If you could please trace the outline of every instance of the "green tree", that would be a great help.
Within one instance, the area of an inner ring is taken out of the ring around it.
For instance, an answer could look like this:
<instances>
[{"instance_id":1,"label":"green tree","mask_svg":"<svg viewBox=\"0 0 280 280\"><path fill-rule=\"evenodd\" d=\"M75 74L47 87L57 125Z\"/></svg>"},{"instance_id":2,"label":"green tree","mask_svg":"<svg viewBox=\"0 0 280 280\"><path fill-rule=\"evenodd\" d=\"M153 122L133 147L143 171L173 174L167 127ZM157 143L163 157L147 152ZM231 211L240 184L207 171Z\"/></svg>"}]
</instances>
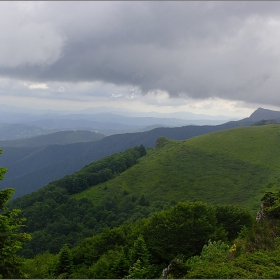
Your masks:
<instances>
[{"instance_id":1,"label":"green tree","mask_svg":"<svg viewBox=\"0 0 280 280\"><path fill-rule=\"evenodd\" d=\"M67 244L64 244L59 253L58 262L56 266L55 273L60 279L62 277L68 279L73 272L73 259L72 254Z\"/></svg>"},{"instance_id":2,"label":"green tree","mask_svg":"<svg viewBox=\"0 0 280 280\"><path fill-rule=\"evenodd\" d=\"M145 156L147 153L145 147L141 144L139 148L138 147L139 154L140 152L140 157Z\"/></svg>"},{"instance_id":3,"label":"green tree","mask_svg":"<svg viewBox=\"0 0 280 280\"><path fill-rule=\"evenodd\" d=\"M129 268L129 264L127 259L126 258L123 248L119 248L117 246L114 250L110 250L108 251L99 258L97 262L96 262L89 268L89 272L88 277L92 279L123 279L126 274L127 276L127 272Z\"/></svg>"},{"instance_id":4,"label":"green tree","mask_svg":"<svg viewBox=\"0 0 280 280\"><path fill-rule=\"evenodd\" d=\"M129 268L129 261L126 256L124 251L123 246L120 251L118 256L116 257L112 267L111 269L112 273L113 274L115 279L123 279L127 273L127 272Z\"/></svg>"},{"instance_id":5,"label":"green tree","mask_svg":"<svg viewBox=\"0 0 280 280\"><path fill-rule=\"evenodd\" d=\"M144 195L143 193L140 198L138 203L140 204L138 205L145 206L149 206L149 202Z\"/></svg>"},{"instance_id":6,"label":"green tree","mask_svg":"<svg viewBox=\"0 0 280 280\"><path fill-rule=\"evenodd\" d=\"M280 217L280 192L275 193L271 192L267 192L261 200L263 203L264 214L270 218L274 218L279 219Z\"/></svg>"},{"instance_id":7,"label":"green tree","mask_svg":"<svg viewBox=\"0 0 280 280\"><path fill-rule=\"evenodd\" d=\"M149 269L145 266L142 264L141 260L138 259L133 265L133 266L129 268L129 272L128 276L124 277L127 279L148 279Z\"/></svg>"},{"instance_id":8,"label":"green tree","mask_svg":"<svg viewBox=\"0 0 280 280\"><path fill-rule=\"evenodd\" d=\"M132 266L131 265L129 269L128 276L125 278L136 279L151 278L153 277L149 277L151 272L151 268L152 268L149 262L150 254L148 250L144 239L142 235L140 235L136 240L134 243L133 247L131 248L129 252L129 256Z\"/></svg>"},{"instance_id":9,"label":"green tree","mask_svg":"<svg viewBox=\"0 0 280 280\"><path fill-rule=\"evenodd\" d=\"M49 254L51 253L47 251L42 254L40 254L36 255L33 259L26 259L24 265L22 269L28 276L28 278L33 279L51 279L55 277L52 273L52 269L57 261L57 255L55 255Z\"/></svg>"},{"instance_id":10,"label":"green tree","mask_svg":"<svg viewBox=\"0 0 280 280\"><path fill-rule=\"evenodd\" d=\"M18 256L17 257L17 253L22 247L23 243L32 238L28 233L19 233L19 229L23 227L23 223L25 219L21 218L17 218L18 214L21 213L19 209L8 210L6 206L7 202L11 198L11 194L14 193L14 189L6 188L8 189L0 190L0 208L1 212L0 217L0 276L3 278L24 278L25 276L21 269L24 259ZM7 169L4 168L0 168L0 177L2 180L3 176Z\"/></svg>"},{"instance_id":11,"label":"green tree","mask_svg":"<svg viewBox=\"0 0 280 280\"><path fill-rule=\"evenodd\" d=\"M218 224L222 226L225 230L227 233L228 240L231 241L235 239L243 228L244 226L248 228L251 228L253 223L253 219L249 211L233 205L216 205L215 208L216 216Z\"/></svg>"},{"instance_id":12,"label":"green tree","mask_svg":"<svg viewBox=\"0 0 280 280\"><path fill-rule=\"evenodd\" d=\"M98 180L101 182L105 182L113 178L113 174L109 168L105 168L98 172Z\"/></svg>"},{"instance_id":13,"label":"green tree","mask_svg":"<svg viewBox=\"0 0 280 280\"><path fill-rule=\"evenodd\" d=\"M143 234L150 252L153 256L153 262L158 263L168 263L179 254L186 256L187 258L199 253L202 249L209 239L214 240L226 240L226 232L217 222L214 207L213 207L201 202L179 202L176 206L164 211L158 212L146 220L145 227Z\"/></svg>"},{"instance_id":14,"label":"green tree","mask_svg":"<svg viewBox=\"0 0 280 280\"><path fill-rule=\"evenodd\" d=\"M144 239L142 235L140 235L136 240L134 243L133 247L131 248L129 252L129 256L131 263L135 263L138 260L140 260L142 264L146 265L147 264L149 263L149 257L150 255L148 250Z\"/></svg>"}]
</instances>

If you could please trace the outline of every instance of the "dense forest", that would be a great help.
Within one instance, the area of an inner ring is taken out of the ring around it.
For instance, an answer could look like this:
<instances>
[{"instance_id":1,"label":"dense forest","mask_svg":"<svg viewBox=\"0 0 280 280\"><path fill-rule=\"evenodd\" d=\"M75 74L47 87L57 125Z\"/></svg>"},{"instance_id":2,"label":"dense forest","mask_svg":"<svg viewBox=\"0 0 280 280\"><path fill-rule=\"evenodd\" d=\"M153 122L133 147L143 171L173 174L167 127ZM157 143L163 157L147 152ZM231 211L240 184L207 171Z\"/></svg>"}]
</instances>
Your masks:
<instances>
[{"instance_id":1,"label":"dense forest","mask_svg":"<svg viewBox=\"0 0 280 280\"><path fill-rule=\"evenodd\" d=\"M52 254L48 251L26 260L21 257L13 258L23 242L31 238L28 234L16 233L23 221L17 219L9 212L2 214L1 218L5 216L10 220L7 226L7 220L1 219L1 225L11 237L1 252L1 275L5 278L53 278L80 278L103 279L114 278L118 279L169 278L278 278L280 271L278 265L280 260L279 247L279 226L280 192L264 194L263 201L262 220L255 221L248 211L235 206L221 205L213 206L200 202L192 202L180 203L168 209L153 214L149 217L133 222L126 222L122 225L112 229L106 228L102 233L86 238L72 249L64 242L58 254ZM1 191L2 202L9 197ZM2 241L8 237L2 234ZM15 250L6 250L10 246ZM12 228L12 224L18 224Z\"/></svg>"},{"instance_id":2,"label":"dense forest","mask_svg":"<svg viewBox=\"0 0 280 280\"><path fill-rule=\"evenodd\" d=\"M25 230L32 234L32 240L26 244L21 252L21 254L27 257L33 257L37 254L48 250L52 253L58 252L63 242L67 242L71 247L76 244L84 238L103 231L107 227L111 228L120 225L129 218L133 220L146 216L149 212L146 208L150 205L144 194L138 197L125 191L122 193L123 201L119 203L120 198L116 196L106 198L101 205L96 205L89 199L85 198L78 200L71 197L71 194L80 192L90 187L109 180L115 177L137 163L139 159L146 154L145 146L139 146L121 153L106 157L99 161L86 166L78 172L66 176L59 180L52 182L45 187L24 197L13 200L10 204L10 208L17 207L23 209L21 216L27 218L26 226Z\"/></svg>"}]
</instances>

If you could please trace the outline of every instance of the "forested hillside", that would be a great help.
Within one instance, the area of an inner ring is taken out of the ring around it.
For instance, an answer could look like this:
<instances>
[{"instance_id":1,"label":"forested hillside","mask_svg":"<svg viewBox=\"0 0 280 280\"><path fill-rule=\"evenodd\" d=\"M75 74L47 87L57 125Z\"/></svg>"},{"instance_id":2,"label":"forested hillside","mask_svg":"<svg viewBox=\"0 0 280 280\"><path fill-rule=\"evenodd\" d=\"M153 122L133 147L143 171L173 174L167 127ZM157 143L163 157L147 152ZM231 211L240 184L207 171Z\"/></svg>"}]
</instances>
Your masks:
<instances>
[{"instance_id":1,"label":"forested hillside","mask_svg":"<svg viewBox=\"0 0 280 280\"><path fill-rule=\"evenodd\" d=\"M122 152L128 149L142 144L147 148L154 147L158 137L164 136L171 139L182 140L190 138L195 136L236 127L252 124L251 120L241 121L243 120L216 126L188 126L176 128L157 128L149 131L138 133L131 133L114 135L106 137L99 141L84 143L78 143L65 145L61 146L53 145L35 148L23 147L4 147L2 156L0 158L0 166L6 166L9 170L5 177L5 181L0 182L0 189L7 187L12 187L16 189L15 197L21 196L27 194L40 188L52 181L77 171L87 164L118 152Z\"/></svg>"},{"instance_id":2,"label":"forested hillside","mask_svg":"<svg viewBox=\"0 0 280 280\"><path fill-rule=\"evenodd\" d=\"M85 239L72 250L65 243L57 255L46 252L26 261L22 269L31 278L47 278L132 279L163 278L212 279L240 279L252 278L259 279L278 278L280 272L279 267L279 218L280 192L273 193L269 192L261 199L266 206L263 212L263 219L255 222L246 210L227 205L218 205L214 206L199 202L193 202L179 203L175 206L133 223L127 221L122 226L104 230L101 234Z\"/></svg>"},{"instance_id":3,"label":"forested hillside","mask_svg":"<svg viewBox=\"0 0 280 280\"><path fill-rule=\"evenodd\" d=\"M100 232L107 227L111 228L120 225L128 219L135 221L144 217L148 217L151 213L165 209L181 201L201 201L212 204L233 204L242 206L254 213L259 209L260 199L266 190L273 190L279 188L279 168L280 148L278 144L280 125L269 125L269 126L238 128L197 137L182 141L171 140L162 137L157 140L156 147L148 150L146 156L142 145L139 149L140 156L135 162L135 155L129 160L125 155L130 154L131 149L124 153L125 158L117 154L91 164L72 175L53 182L40 190L16 200L12 205L23 210L22 215L27 218L27 230L33 233L33 239L22 252L27 256L33 256L48 249L53 253L58 252L64 239L71 247L84 237Z\"/></svg>"},{"instance_id":4,"label":"forested hillside","mask_svg":"<svg viewBox=\"0 0 280 280\"><path fill-rule=\"evenodd\" d=\"M89 199L78 200L70 198L70 195L81 192L91 186L105 182L117 176L132 166L138 163L140 158L146 155L146 151L143 145L126 151L122 153L106 157L99 161L86 166L80 171L56 181L52 182L47 186L33 193L17 199L11 203L11 207L18 207L23 210L22 215L28 219L25 230L33 233L33 239L23 251L23 255L30 256L47 251L56 252L60 249L61 243L66 242L73 246L82 239L93 234L102 232L107 227L112 227L120 225L135 214L137 218L147 216L146 207L148 203L143 196L139 197L124 192L122 195L125 199L121 203L112 202L110 198L104 200L105 206L94 205Z\"/></svg>"},{"instance_id":5,"label":"forested hillside","mask_svg":"<svg viewBox=\"0 0 280 280\"><path fill-rule=\"evenodd\" d=\"M272 206L278 201L278 195L263 195L268 191L272 193L279 190L280 178L280 148L279 144L280 130L279 124L236 128L208 134L181 141L158 137L154 147L147 149L142 145L89 164L77 172L50 183L36 192L11 201L8 207L22 209L19 218L26 218L26 227L23 231L31 234L32 239L26 242L19 254L30 259L22 268L24 273L32 278L160 278L163 270L174 277L198 277L205 275L212 276L204 270L198 270L200 262L209 267L212 260L217 260L216 269L213 275L233 275L232 264L239 265L235 251L249 262L252 255L248 256L236 249L244 251L269 249L270 244L274 244L275 231L266 234L266 238L259 231L271 229L273 224L254 223L255 217L260 208L261 200L272 207L268 214L260 214L260 217L278 217L278 207ZM220 271L218 256L227 257L227 274ZM217 258L208 259L208 263L203 262L214 252L218 253ZM257 275L245 272L239 268L239 275ZM266 275L275 275L269 270ZM266 257L266 252L258 253ZM65 257L70 267L64 263ZM272 262L277 262L277 256Z\"/></svg>"},{"instance_id":6,"label":"forested hillside","mask_svg":"<svg viewBox=\"0 0 280 280\"><path fill-rule=\"evenodd\" d=\"M165 202L185 200L201 200L211 203L232 203L246 206L255 211L259 206L259 200L265 190L279 187L280 148L279 144L280 125L257 126L238 128L209 134L182 141L177 141L160 138L163 142L156 148L151 150L138 166L132 168L127 172L116 178L106 183L109 194L118 193L124 189L135 194L144 193L148 195L150 202ZM101 193L103 184L99 189L93 187L75 196L79 198L86 197L92 197L93 201L97 201L97 194Z\"/></svg>"}]
</instances>

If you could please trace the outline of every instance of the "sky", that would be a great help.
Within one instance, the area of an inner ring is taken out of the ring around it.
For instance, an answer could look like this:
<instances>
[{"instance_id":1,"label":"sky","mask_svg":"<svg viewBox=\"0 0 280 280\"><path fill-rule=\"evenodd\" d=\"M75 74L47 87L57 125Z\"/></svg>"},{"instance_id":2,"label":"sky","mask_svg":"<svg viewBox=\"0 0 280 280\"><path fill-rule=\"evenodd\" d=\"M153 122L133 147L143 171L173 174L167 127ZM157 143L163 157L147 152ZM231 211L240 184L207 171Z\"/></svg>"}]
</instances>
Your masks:
<instances>
[{"instance_id":1,"label":"sky","mask_svg":"<svg viewBox=\"0 0 280 280\"><path fill-rule=\"evenodd\" d=\"M76 110L99 106L108 106L139 111L175 112L184 111L201 114L246 117L259 107L280 111L280 2L242 1L169 1L136 1L112 2L84 1L14 2L0 2L0 103L39 109Z\"/></svg>"}]
</instances>

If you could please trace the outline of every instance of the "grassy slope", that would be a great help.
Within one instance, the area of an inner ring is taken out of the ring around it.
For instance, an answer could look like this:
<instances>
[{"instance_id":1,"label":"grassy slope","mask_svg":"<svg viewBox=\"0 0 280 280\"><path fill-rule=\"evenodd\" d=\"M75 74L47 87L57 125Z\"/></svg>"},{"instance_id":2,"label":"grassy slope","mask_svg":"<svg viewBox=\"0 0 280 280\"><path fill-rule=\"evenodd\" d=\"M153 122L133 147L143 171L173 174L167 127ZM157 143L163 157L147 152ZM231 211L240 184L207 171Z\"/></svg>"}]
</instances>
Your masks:
<instances>
[{"instance_id":1,"label":"grassy slope","mask_svg":"<svg viewBox=\"0 0 280 280\"><path fill-rule=\"evenodd\" d=\"M104 196L121 195L124 190L138 194L144 193L152 204L162 200L168 205L179 201L194 200L199 200L210 203L223 203L238 204L254 211L259 210L260 200L266 190L278 189L280 185L280 125L270 125L258 127L243 127L196 137L182 141L169 140L159 148L150 150L147 156L141 159L139 163L111 181L93 187L75 196L77 198L87 197L92 199L95 203L99 203Z\"/></svg>"}]
</instances>

